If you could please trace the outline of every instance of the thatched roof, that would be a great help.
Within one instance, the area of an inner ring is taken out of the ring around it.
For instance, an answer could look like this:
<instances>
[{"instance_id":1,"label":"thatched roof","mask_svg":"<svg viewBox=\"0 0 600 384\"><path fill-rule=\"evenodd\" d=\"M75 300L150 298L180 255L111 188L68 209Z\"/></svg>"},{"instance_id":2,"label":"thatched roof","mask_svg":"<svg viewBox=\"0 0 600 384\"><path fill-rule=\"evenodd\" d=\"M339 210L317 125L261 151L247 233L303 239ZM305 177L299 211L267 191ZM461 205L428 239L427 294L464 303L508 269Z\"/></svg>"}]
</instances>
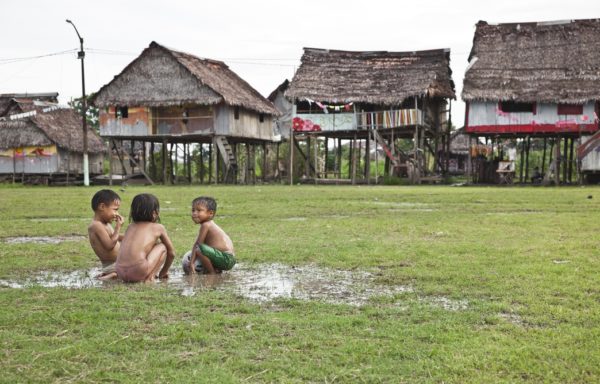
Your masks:
<instances>
[{"instance_id":1,"label":"thatched roof","mask_svg":"<svg viewBox=\"0 0 600 384\"><path fill-rule=\"evenodd\" d=\"M105 107L119 105L159 107L188 104L211 105L223 102L229 105L241 107L261 113L277 115L277 111L269 101L220 61L200 58L186 53L167 48L153 41L141 54L110 82L102 87L93 98L93 103L99 107Z\"/></svg>"},{"instance_id":2,"label":"thatched roof","mask_svg":"<svg viewBox=\"0 0 600 384\"><path fill-rule=\"evenodd\" d=\"M44 103L21 103L22 111L30 111L20 116L14 114L12 120L9 115L0 121L0 149L5 149L26 146L42 146L55 144L59 147L75 152L83 153L83 133L81 117L76 111L70 108L56 105L49 107ZM100 153L105 151L104 144L94 130L90 128L88 132L88 152L93 153Z\"/></svg>"},{"instance_id":3,"label":"thatched roof","mask_svg":"<svg viewBox=\"0 0 600 384\"><path fill-rule=\"evenodd\" d=\"M357 102L386 105L399 105L408 97L421 96L455 98L454 84L451 78L451 71L449 66L450 54L449 49L407 52L359 52L305 48L301 63L286 93L286 97L298 99L308 98L317 101L336 103Z\"/></svg>"},{"instance_id":4,"label":"thatched roof","mask_svg":"<svg viewBox=\"0 0 600 384\"><path fill-rule=\"evenodd\" d=\"M31 102L35 100L42 101L57 103L58 101L58 92L52 92L50 93L18 93L0 94L0 116L4 116L10 112L9 110L11 106L16 102Z\"/></svg>"},{"instance_id":5,"label":"thatched roof","mask_svg":"<svg viewBox=\"0 0 600 384\"><path fill-rule=\"evenodd\" d=\"M572 20L560 22L492 24L482 21L477 23L471 52L469 58L470 66L465 75L462 96L463 100L513 100L522 102L583 103L590 100L600 100L600 19Z\"/></svg>"},{"instance_id":6,"label":"thatched roof","mask_svg":"<svg viewBox=\"0 0 600 384\"><path fill-rule=\"evenodd\" d=\"M278 93L282 92L282 93L286 91L288 88L290 83L288 79L285 79L276 89L271 92L271 93L267 98L269 101L274 102L277 97Z\"/></svg>"}]
</instances>

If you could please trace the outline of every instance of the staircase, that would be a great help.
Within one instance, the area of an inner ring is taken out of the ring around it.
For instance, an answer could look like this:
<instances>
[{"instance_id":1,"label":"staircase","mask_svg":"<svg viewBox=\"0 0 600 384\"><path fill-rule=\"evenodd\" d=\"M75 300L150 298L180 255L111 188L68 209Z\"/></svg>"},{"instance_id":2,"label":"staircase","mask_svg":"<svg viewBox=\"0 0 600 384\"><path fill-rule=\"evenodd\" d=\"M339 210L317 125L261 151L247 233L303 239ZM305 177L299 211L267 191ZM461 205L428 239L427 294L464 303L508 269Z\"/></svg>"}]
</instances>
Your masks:
<instances>
[{"instance_id":1,"label":"staircase","mask_svg":"<svg viewBox=\"0 0 600 384\"><path fill-rule=\"evenodd\" d=\"M400 160L393 154L385 141L379 134L376 129L371 130L376 141L382 148L387 156L394 167L396 167L400 165Z\"/></svg>"},{"instance_id":2,"label":"staircase","mask_svg":"<svg viewBox=\"0 0 600 384\"><path fill-rule=\"evenodd\" d=\"M225 165L226 170L224 177L224 181L229 181L233 182L237 174L237 169L238 167L236 158L234 153L226 137L218 135L214 137L214 141L218 148Z\"/></svg>"},{"instance_id":3,"label":"staircase","mask_svg":"<svg viewBox=\"0 0 600 384\"><path fill-rule=\"evenodd\" d=\"M587 141L581 145L578 146L577 151L577 158L581 160L584 157L592 151L596 149L600 144L600 130L590 137L588 141Z\"/></svg>"}]
</instances>

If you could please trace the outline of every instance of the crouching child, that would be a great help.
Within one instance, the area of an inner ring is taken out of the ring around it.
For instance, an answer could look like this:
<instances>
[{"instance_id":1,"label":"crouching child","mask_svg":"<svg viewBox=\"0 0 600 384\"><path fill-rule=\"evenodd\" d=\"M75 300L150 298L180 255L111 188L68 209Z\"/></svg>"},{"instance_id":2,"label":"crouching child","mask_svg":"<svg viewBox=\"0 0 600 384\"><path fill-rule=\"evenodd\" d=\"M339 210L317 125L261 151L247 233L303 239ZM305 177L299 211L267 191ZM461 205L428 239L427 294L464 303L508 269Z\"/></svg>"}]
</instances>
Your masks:
<instances>
[{"instance_id":1,"label":"crouching child","mask_svg":"<svg viewBox=\"0 0 600 384\"><path fill-rule=\"evenodd\" d=\"M231 270L236 263L235 253L232 241L225 231L218 226L213 220L217 209L217 203L212 197L198 197L192 201L192 219L196 224L200 224L199 234L189 255L189 261L185 257L183 261L184 272L188 274L195 271L210 274L220 273L224 270ZM196 260L200 260L201 268L197 265Z\"/></svg>"}]
</instances>

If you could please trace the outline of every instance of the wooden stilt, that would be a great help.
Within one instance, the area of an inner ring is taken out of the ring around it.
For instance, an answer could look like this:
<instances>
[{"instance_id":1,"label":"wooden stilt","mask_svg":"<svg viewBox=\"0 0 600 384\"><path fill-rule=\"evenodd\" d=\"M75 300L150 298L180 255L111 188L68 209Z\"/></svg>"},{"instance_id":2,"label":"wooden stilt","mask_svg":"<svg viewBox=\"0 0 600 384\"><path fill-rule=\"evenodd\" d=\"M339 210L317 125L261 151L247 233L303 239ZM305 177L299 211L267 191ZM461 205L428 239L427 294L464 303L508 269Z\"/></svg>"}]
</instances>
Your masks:
<instances>
[{"instance_id":1,"label":"wooden stilt","mask_svg":"<svg viewBox=\"0 0 600 384\"><path fill-rule=\"evenodd\" d=\"M266 182L267 178L267 147L266 143L263 142L261 145L262 149L262 156L261 175L261 179L263 183Z\"/></svg>"},{"instance_id":2,"label":"wooden stilt","mask_svg":"<svg viewBox=\"0 0 600 384\"><path fill-rule=\"evenodd\" d=\"M555 140L556 142L555 148L554 163L554 167L555 185L558 186L560 185L560 155L561 157L560 148L560 137L557 136Z\"/></svg>"},{"instance_id":3,"label":"wooden stilt","mask_svg":"<svg viewBox=\"0 0 600 384\"><path fill-rule=\"evenodd\" d=\"M573 166L574 148L574 138L570 138L570 144L568 162L568 183L572 183Z\"/></svg>"},{"instance_id":4,"label":"wooden stilt","mask_svg":"<svg viewBox=\"0 0 600 384\"><path fill-rule=\"evenodd\" d=\"M162 150L162 177L163 185L166 185L168 181L167 178L167 146L168 144L166 138L163 138L161 152Z\"/></svg>"},{"instance_id":5,"label":"wooden stilt","mask_svg":"<svg viewBox=\"0 0 600 384\"><path fill-rule=\"evenodd\" d=\"M522 183L523 183L523 174L525 162L524 160L525 158L525 145L526 141L527 140L523 139L521 141L521 149L519 158L520 158L519 182Z\"/></svg>"},{"instance_id":6,"label":"wooden stilt","mask_svg":"<svg viewBox=\"0 0 600 384\"><path fill-rule=\"evenodd\" d=\"M198 152L198 156L196 160L197 166L197 176L200 184L204 184L204 172L203 151L204 153L203 145L202 143L199 143Z\"/></svg>"},{"instance_id":7,"label":"wooden stilt","mask_svg":"<svg viewBox=\"0 0 600 384\"><path fill-rule=\"evenodd\" d=\"M531 142L531 137L529 136L527 136L526 150L525 155L525 176L524 180L526 183L529 179L529 158Z\"/></svg>"},{"instance_id":8,"label":"wooden stilt","mask_svg":"<svg viewBox=\"0 0 600 384\"><path fill-rule=\"evenodd\" d=\"M294 170L293 166L294 152L294 146L295 148L294 140L295 142L294 134L292 128L290 128L289 150L289 167L288 171L289 175L289 184L293 186L293 178Z\"/></svg>"},{"instance_id":9,"label":"wooden stilt","mask_svg":"<svg viewBox=\"0 0 600 384\"><path fill-rule=\"evenodd\" d=\"M213 183L214 176L213 169L214 168L213 161L213 144L209 142L208 147L208 170L209 174L208 181L209 184Z\"/></svg>"},{"instance_id":10,"label":"wooden stilt","mask_svg":"<svg viewBox=\"0 0 600 384\"><path fill-rule=\"evenodd\" d=\"M314 151L313 149L314 155L314 183L317 184L317 180L319 176L318 159L319 152L318 149L318 136L315 135L314 140Z\"/></svg>"},{"instance_id":11,"label":"wooden stilt","mask_svg":"<svg viewBox=\"0 0 600 384\"><path fill-rule=\"evenodd\" d=\"M107 151L109 159L109 186L112 186L113 184L113 176L112 165L113 167L112 160L112 150L111 145L112 139L109 139L108 146L108 151Z\"/></svg>"},{"instance_id":12,"label":"wooden stilt","mask_svg":"<svg viewBox=\"0 0 600 384\"><path fill-rule=\"evenodd\" d=\"M336 151L337 149L337 154L336 158L337 158L335 170L336 172L335 174L338 179L341 179L342 158L342 139L338 138L337 142L337 146Z\"/></svg>"},{"instance_id":13,"label":"wooden stilt","mask_svg":"<svg viewBox=\"0 0 600 384\"><path fill-rule=\"evenodd\" d=\"M473 153L472 146L472 138L469 134L468 139L468 158L466 166L467 175L467 179L470 182L474 181L473 180L473 168L472 170L473 163L472 165L473 156L472 151Z\"/></svg>"},{"instance_id":14,"label":"wooden stilt","mask_svg":"<svg viewBox=\"0 0 600 384\"><path fill-rule=\"evenodd\" d=\"M367 184L370 184L370 143L371 145L370 139L370 135L367 135L367 137L365 141L365 170L364 175L367 181Z\"/></svg>"},{"instance_id":15,"label":"wooden stilt","mask_svg":"<svg viewBox=\"0 0 600 384\"><path fill-rule=\"evenodd\" d=\"M543 176L545 173L545 167L546 155L547 139L545 136L543 139L543 146L542 163L541 172Z\"/></svg>"},{"instance_id":16,"label":"wooden stilt","mask_svg":"<svg viewBox=\"0 0 600 384\"><path fill-rule=\"evenodd\" d=\"M567 171L568 165L567 167L568 153L568 137L564 137L563 140L563 155L560 160L561 160L562 169L563 177L563 183L567 183Z\"/></svg>"},{"instance_id":17,"label":"wooden stilt","mask_svg":"<svg viewBox=\"0 0 600 384\"><path fill-rule=\"evenodd\" d=\"M356 138L357 134L355 132L352 142L352 151L350 161L351 167L351 181L353 185L356 183Z\"/></svg>"}]
</instances>

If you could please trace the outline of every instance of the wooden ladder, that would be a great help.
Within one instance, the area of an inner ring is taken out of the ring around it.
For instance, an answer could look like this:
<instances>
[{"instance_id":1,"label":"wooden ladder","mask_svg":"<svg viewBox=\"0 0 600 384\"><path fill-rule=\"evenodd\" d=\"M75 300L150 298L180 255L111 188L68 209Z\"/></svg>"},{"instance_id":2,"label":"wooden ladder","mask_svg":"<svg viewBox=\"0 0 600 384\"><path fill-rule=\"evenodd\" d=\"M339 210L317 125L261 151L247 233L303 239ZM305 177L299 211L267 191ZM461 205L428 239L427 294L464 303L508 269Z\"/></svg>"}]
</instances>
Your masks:
<instances>
[{"instance_id":1,"label":"wooden ladder","mask_svg":"<svg viewBox=\"0 0 600 384\"><path fill-rule=\"evenodd\" d=\"M396 167L400 165L400 160L393 154L383 138L378 132L376 128L371 131L373 132L373 136L375 140L382 148L387 156L394 167Z\"/></svg>"},{"instance_id":2,"label":"wooden ladder","mask_svg":"<svg viewBox=\"0 0 600 384\"><path fill-rule=\"evenodd\" d=\"M597 149L600 144L600 130L590 137L590 139L583 144L577 147L577 156L579 160L580 160L592 151L596 149Z\"/></svg>"},{"instance_id":3,"label":"wooden ladder","mask_svg":"<svg viewBox=\"0 0 600 384\"><path fill-rule=\"evenodd\" d=\"M237 167L238 167L236 158L231 146L228 141L226 137L221 135L218 135L214 137L215 144L216 143L222 158L225 164L226 170L224 180L228 180L228 177L234 178L237 172Z\"/></svg>"}]
</instances>

